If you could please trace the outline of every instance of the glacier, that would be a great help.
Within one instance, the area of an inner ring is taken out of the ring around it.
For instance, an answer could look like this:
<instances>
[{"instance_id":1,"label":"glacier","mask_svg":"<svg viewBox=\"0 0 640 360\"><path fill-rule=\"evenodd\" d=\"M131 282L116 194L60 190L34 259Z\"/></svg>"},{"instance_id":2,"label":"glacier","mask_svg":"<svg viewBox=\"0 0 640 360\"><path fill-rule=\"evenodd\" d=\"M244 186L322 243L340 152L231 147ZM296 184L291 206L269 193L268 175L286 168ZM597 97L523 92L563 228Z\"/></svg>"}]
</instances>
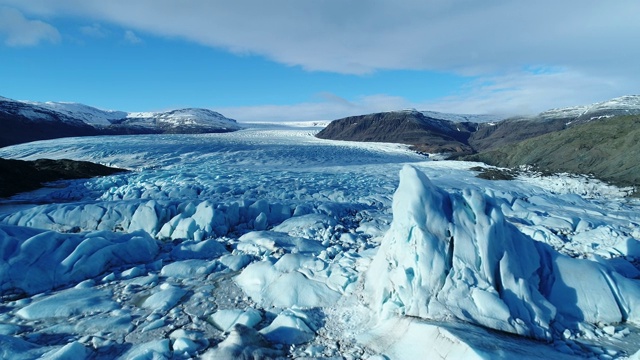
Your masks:
<instances>
[{"instance_id":1,"label":"glacier","mask_svg":"<svg viewBox=\"0 0 640 360\"><path fill-rule=\"evenodd\" d=\"M581 177L527 175L512 181L479 180L471 169L479 163L435 161L409 151L405 145L327 141L313 137L319 128L263 126L225 134L109 136L50 140L1 148L0 157L30 160L45 157L92 161L133 170L112 176L55 183L44 189L1 200L0 214L0 358L90 358L94 359L193 358L349 358L353 359L476 358L570 359L579 358L614 359L640 357L640 215L638 199L621 197L625 192Z\"/></svg>"}]
</instances>

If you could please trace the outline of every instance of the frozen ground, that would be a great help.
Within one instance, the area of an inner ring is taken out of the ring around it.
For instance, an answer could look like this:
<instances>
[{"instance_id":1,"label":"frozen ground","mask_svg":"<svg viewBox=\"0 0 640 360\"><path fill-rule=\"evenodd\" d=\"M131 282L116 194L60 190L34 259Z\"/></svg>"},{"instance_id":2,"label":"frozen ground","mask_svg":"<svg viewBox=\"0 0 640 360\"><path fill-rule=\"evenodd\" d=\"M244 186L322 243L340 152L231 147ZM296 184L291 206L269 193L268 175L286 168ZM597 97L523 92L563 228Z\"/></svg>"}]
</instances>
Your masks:
<instances>
[{"instance_id":1,"label":"frozen ground","mask_svg":"<svg viewBox=\"0 0 640 360\"><path fill-rule=\"evenodd\" d=\"M65 182L48 189L16 196L0 205L0 358L79 358L110 359L185 358L228 359L245 358L450 359L491 358L556 359L589 358L608 359L634 357L640 348L640 203L622 197L619 190L587 179L565 176L524 178L512 181L489 181L476 178L470 168L479 164L429 160L398 145L325 141L313 137L314 129L264 128L225 134L131 136L58 139L0 149L0 157L31 159L46 157L85 160L131 169L130 173L96 179Z\"/></svg>"}]
</instances>

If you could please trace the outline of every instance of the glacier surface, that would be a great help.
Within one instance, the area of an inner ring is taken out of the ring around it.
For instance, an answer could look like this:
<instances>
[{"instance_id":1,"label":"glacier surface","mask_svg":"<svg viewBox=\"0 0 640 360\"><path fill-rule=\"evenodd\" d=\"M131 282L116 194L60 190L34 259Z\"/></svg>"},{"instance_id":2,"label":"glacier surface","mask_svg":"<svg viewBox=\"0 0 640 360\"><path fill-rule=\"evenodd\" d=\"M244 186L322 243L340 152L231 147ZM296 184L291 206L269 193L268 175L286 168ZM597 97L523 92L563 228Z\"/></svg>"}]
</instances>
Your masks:
<instances>
[{"instance_id":1,"label":"glacier surface","mask_svg":"<svg viewBox=\"0 0 640 360\"><path fill-rule=\"evenodd\" d=\"M312 137L318 128L263 127L224 134L182 135L154 135L58 139L0 148L0 157L23 159L70 158L126 168L133 172L101 178L58 182L45 189L15 196L0 202L0 358L48 358L137 359L150 358L350 358L354 359L475 358L571 359L587 357L609 359L639 356L640 342L640 204L613 188L581 178L561 176L520 178L513 181L489 181L474 177L474 163L429 160L402 145L327 141Z\"/></svg>"}]
</instances>

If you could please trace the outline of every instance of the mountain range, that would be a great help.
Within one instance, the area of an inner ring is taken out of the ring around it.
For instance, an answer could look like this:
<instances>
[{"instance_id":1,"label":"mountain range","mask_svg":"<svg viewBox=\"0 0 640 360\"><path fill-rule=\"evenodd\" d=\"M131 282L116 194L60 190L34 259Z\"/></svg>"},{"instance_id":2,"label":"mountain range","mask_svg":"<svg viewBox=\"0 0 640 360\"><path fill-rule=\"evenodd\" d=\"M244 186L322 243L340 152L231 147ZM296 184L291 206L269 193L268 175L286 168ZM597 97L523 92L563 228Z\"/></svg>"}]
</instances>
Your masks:
<instances>
[{"instance_id":1,"label":"mountain range","mask_svg":"<svg viewBox=\"0 0 640 360\"><path fill-rule=\"evenodd\" d=\"M40 102L20 101L0 97L0 122L4 130L0 135L0 147L26 142L72 136L116 135L125 134L196 133L226 132L238 130L242 128L235 120L227 118L217 112L206 109L192 108L181 109L163 112L130 112L103 110L77 103L53 102L38 103Z\"/></svg>"},{"instance_id":2,"label":"mountain range","mask_svg":"<svg viewBox=\"0 0 640 360\"><path fill-rule=\"evenodd\" d=\"M415 150L427 153L440 153L444 152L461 154L473 152L469 144L469 138L477 129L479 124L471 121L457 122L428 116L421 112L414 110L399 111L379 113L349 117L333 121L316 135L320 138L336 140L403 143L412 145Z\"/></svg>"},{"instance_id":3,"label":"mountain range","mask_svg":"<svg viewBox=\"0 0 640 360\"><path fill-rule=\"evenodd\" d=\"M606 101L588 105L554 109L543 112L535 116L527 117L514 117L493 123L480 124L476 132L469 138L469 143L475 152L483 152L546 134L571 128L579 125L607 119L618 116L633 115L640 115L640 95L630 95L616 98Z\"/></svg>"},{"instance_id":4,"label":"mountain range","mask_svg":"<svg viewBox=\"0 0 640 360\"><path fill-rule=\"evenodd\" d=\"M451 114L411 109L347 117L332 121L315 136L319 138L337 140L401 143L410 145L413 150L423 153L443 153L453 158L481 161L491 165L507 167L531 166L541 171L585 173L618 185L638 187L640 183L640 135L638 131L640 108L640 95L629 95L594 104L549 110L536 115L505 118L491 115ZM236 131L242 128L237 122L211 110L191 108L160 112L130 112L103 110L77 103L18 101L0 97L0 122L4 130L0 134L0 147L31 141L73 136L179 133L203 133Z\"/></svg>"},{"instance_id":5,"label":"mountain range","mask_svg":"<svg viewBox=\"0 0 640 360\"><path fill-rule=\"evenodd\" d=\"M597 178L619 186L634 186L637 194L640 187L640 116L634 115L608 117L572 126L562 130L552 132L463 157L464 160L478 161L497 166L515 168L526 165L531 166L535 170L554 173L563 172L592 175Z\"/></svg>"},{"instance_id":6,"label":"mountain range","mask_svg":"<svg viewBox=\"0 0 640 360\"><path fill-rule=\"evenodd\" d=\"M589 174L617 185L640 186L640 116L640 95L629 95L594 104L549 110L534 116L502 118L485 115L461 115L411 110L397 111L356 116L335 120L316 135L320 138L338 140L388 142L408 144L416 151L430 153L446 153L453 158L481 161L491 165L511 167L529 165L541 171L578 173Z\"/></svg>"},{"instance_id":7,"label":"mountain range","mask_svg":"<svg viewBox=\"0 0 640 360\"><path fill-rule=\"evenodd\" d=\"M449 153L452 157L485 151L541 135L565 129L596 120L602 120L616 116L640 114L640 95L631 95L589 105L549 110L534 116L503 117L488 115L469 115L440 113L431 111L403 110L347 117L333 121L316 136L320 138L338 140L405 143L417 150L432 153Z\"/></svg>"}]
</instances>

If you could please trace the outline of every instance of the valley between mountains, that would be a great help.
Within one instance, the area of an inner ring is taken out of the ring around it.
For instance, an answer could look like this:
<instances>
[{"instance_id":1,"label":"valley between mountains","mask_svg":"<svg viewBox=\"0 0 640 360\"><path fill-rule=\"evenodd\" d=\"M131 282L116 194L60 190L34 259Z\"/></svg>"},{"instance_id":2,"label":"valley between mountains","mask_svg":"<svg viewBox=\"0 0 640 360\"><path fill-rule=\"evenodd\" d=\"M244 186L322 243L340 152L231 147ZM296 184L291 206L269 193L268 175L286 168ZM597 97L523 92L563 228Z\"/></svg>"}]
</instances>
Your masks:
<instances>
[{"instance_id":1,"label":"valley between mountains","mask_svg":"<svg viewBox=\"0 0 640 360\"><path fill-rule=\"evenodd\" d=\"M29 102L0 99L0 122L10 133L0 153L15 178L45 184L42 189L14 194L0 201L0 358L101 359L427 359L638 359L640 355L640 201L630 195L638 188L638 96L628 96L597 104L549 111L533 117L504 119L487 115L460 115L408 110L349 117L324 126L238 123L210 110L190 109L145 114L104 111L78 104ZM479 179L477 168L507 171L490 165L514 168L512 180ZM61 170L68 175L48 184L39 174ZM86 170L84 161L103 165Z\"/></svg>"}]
</instances>

